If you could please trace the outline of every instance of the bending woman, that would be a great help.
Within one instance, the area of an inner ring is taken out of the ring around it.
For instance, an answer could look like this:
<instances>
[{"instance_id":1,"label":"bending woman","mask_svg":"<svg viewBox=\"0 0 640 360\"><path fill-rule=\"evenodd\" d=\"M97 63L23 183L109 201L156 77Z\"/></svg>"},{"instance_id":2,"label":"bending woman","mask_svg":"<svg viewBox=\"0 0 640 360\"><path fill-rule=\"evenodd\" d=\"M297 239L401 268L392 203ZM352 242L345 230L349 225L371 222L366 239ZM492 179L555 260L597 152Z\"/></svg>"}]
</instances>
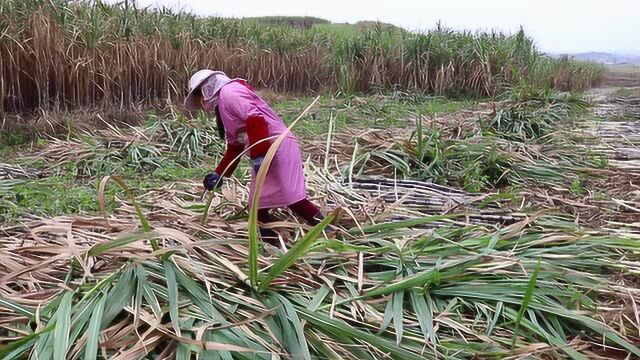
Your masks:
<instances>
[{"instance_id":1,"label":"bending woman","mask_svg":"<svg viewBox=\"0 0 640 360\"><path fill-rule=\"evenodd\" d=\"M283 122L265 101L259 97L251 86L241 79L230 79L224 72L205 69L197 71L191 78L189 84L189 93L184 102L185 107L191 111L202 109L216 114L217 125L221 136L227 140L226 150L221 161L215 170L204 178L203 184L206 189L211 190L222 185L222 178L231 175L238 165L238 161L233 161L249 146L248 154L253 164L253 174L250 186L249 203L253 202L256 175L274 138L285 132L287 128ZM268 171L259 200L258 221L264 225L276 220L270 213L270 209L287 207L311 225L316 225L324 218L318 207L308 200L300 148L294 135L290 131L279 147ZM275 245L278 237L275 231L260 226L261 239ZM334 230L330 227L326 228L327 235L333 236Z\"/></svg>"}]
</instances>

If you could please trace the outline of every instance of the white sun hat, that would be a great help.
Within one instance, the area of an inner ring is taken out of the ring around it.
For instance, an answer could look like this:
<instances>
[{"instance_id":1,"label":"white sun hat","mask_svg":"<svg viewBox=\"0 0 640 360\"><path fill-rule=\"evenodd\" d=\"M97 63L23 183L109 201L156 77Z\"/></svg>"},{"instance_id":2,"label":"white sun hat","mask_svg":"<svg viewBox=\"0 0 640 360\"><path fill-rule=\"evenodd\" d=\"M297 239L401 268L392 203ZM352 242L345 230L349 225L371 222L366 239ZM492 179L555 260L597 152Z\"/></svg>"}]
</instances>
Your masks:
<instances>
[{"instance_id":1,"label":"white sun hat","mask_svg":"<svg viewBox=\"0 0 640 360\"><path fill-rule=\"evenodd\" d=\"M231 81L223 71L215 71L207 69L202 69L192 75L189 81L189 92L184 101L184 105L187 110L192 111L200 109L201 107L200 99L196 99L194 92L204 84L208 80L215 76L215 81L212 82L213 91L207 91L209 96L214 96L218 93L222 86Z\"/></svg>"}]
</instances>

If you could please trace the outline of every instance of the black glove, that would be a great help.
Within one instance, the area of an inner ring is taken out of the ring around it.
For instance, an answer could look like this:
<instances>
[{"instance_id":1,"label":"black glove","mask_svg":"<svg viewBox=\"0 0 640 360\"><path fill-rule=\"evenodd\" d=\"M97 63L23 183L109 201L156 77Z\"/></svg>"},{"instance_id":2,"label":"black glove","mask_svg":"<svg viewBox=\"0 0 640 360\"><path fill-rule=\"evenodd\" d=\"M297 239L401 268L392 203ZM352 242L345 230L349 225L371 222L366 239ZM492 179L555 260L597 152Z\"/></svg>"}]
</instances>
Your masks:
<instances>
[{"instance_id":1,"label":"black glove","mask_svg":"<svg viewBox=\"0 0 640 360\"><path fill-rule=\"evenodd\" d=\"M205 176L203 180L203 184L205 188L206 189L210 191L214 190L214 189L222 186L223 182L223 180L221 176L214 172Z\"/></svg>"}]
</instances>

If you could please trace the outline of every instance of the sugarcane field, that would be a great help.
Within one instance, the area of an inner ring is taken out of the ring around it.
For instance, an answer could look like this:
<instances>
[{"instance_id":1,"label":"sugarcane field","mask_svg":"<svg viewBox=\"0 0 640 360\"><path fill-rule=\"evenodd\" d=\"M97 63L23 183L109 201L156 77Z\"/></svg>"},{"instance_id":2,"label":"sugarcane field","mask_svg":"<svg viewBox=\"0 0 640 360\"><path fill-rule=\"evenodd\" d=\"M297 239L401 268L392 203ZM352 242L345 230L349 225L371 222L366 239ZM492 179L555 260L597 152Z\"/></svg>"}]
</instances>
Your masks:
<instances>
[{"instance_id":1,"label":"sugarcane field","mask_svg":"<svg viewBox=\"0 0 640 360\"><path fill-rule=\"evenodd\" d=\"M190 1L191 9L131 1L0 0L0 359L402 359L640 359L640 54L603 58L603 53L554 52L544 33L528 23L505 31L497 17L484 17L487 25L465 28L422 20L424 31L416 31L383 11L380 3L360 4L360 21L344 22L352 5L331 9L332 18L316 2L298 16L276 9L259 13L245 2L201 5L221 9L206 13ZM615 19L599 14L610 25L640 30L631 2L619 1ZM568 25L553 32L554 41L566 37L601 50L597 37L576 36ZM405 17L428 13L398 1ZM539 16L556 20L548 3ZM481 7L466 2L468 17Z\"/></svg>"}]
</instances>

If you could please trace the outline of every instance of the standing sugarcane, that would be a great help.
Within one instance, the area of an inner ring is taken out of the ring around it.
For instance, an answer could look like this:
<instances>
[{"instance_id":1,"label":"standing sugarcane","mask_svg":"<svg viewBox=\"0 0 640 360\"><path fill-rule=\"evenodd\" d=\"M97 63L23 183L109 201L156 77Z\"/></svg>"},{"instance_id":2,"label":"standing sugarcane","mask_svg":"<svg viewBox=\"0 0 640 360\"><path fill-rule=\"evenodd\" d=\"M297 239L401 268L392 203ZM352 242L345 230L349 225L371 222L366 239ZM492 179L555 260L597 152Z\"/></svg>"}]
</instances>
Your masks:
<instances>
[{"instance_id":1,"label":"standing sugarcane","mask_svg":"<svg viewBox=\"0 0 640 360\"><path fill-rule=\"evenodd\" d=\"M202 110L215 113L220 138L227 142L223 158L213 172L205 176L203 183L205 189L210 191L222 186L223 177L231 175L235 171L242 153L247 152L253 163L252 181L250 186L249 203L253 203L256 175L274 139L288 130L285 124L264 100L259 97L251 86L243 79L230 79L224 72L202 69L193 74L189 82L189 92L184 101L185 108L190 111ZM289 132L278 148L267 174L259 200L258 221L263 225L276 221L269 210L287 207L314 227L324 218L319 208L308 200L301 154L295 135ZM262 240L273 245L277 244L278 234L271 229L260 226L260 233ZM333 236L336 232L330 226L325 229L327 236Z\"/></svg>"}]
</instances>

